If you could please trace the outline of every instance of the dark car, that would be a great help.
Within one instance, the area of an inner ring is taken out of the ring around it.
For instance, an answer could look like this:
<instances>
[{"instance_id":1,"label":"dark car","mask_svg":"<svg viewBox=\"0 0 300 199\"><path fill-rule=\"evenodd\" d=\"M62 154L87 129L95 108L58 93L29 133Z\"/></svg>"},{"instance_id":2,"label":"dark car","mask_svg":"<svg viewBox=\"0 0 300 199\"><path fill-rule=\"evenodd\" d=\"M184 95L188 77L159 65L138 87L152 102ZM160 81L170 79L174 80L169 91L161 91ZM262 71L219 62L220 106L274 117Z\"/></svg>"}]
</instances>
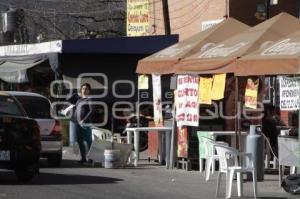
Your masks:
<instances>
[{"instance_id":1,"label":"dark car","mask_svg":"<svg viewBox=\"0 0 300 199\"><path fill-rule=\"evenodd\" d=\"M45 97L39 94L35 93L28 92L10 91L6 91L7 94L13 97L21 105L27 116L35 120L38 124L40 128L41 140L41 157L47 158L48 162L48 166L53 167L59 167L62 161L62 153L63 145L60 122L51 116L51 104L49 100Z\"/></svg>"},{"instance_id":2,"label":"dark car","mask_svg":"<svg viewBox=\"0 0 300 199\"><path fill-rule=\"evenodd\" d=\"M32 119L27 117L24 111L18 102L11 96L4 92L0 92L0 167L7 169L14 170L18 179L21 181L27 181L31 180L34 174L38 173L39 169L38 165L40 156L41 147L40 136L40 132L39 127L36 121Z\"/></svg>"}]
</instances>

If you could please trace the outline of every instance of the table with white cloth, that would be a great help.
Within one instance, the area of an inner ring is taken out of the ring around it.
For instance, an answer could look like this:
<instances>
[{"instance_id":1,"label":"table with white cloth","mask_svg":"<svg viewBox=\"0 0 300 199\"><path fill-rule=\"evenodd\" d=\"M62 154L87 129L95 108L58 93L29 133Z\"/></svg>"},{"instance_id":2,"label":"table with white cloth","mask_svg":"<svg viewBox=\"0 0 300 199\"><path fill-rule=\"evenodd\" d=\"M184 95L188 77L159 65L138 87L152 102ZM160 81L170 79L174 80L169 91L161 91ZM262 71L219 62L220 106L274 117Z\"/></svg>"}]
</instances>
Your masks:
<instances>
[{"instance_id":1,"label":"table with white cloth","mask_svg":"<svg viewBox=\"0 0 300 199\"><path fill-rule=\"evenodd\" d=\"M132 142L132 134L133 132L134 140L134 151L135 155L134 162L134 166L138 166L139 154L139 142L140 132L144 132L145 131L149 133L155 131L153 132L167 133L171 134L172 130L172 128L170 127L136 127L134 128L126 128L127 136L127 143L131 144ZM165 150L167 151L165 155L166 155L165 159L166 161L166 165L167 169L169 167L170 159L170 150ZM169 149L171 144L170 141L170 139L166 139L166 148ZM160 152L161 154L161 149Z\"/></svg>"}]
</instances>

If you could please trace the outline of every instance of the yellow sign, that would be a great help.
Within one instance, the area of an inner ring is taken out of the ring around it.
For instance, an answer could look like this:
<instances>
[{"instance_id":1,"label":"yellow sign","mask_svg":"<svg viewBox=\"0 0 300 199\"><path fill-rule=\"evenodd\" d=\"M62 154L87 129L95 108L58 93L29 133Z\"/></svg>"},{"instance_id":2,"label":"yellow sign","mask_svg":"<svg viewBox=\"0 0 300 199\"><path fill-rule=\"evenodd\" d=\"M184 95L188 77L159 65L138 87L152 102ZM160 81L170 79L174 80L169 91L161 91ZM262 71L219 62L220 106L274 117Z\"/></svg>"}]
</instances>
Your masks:
<instances>
[{"instance_id":1,"label":"yellow sign","mask_svg":"<svg viewBox=\"0 0 300 199\"><path fill-rule=\"evenodd\" d=\"M149 1L147 0L127 0L127 36L140 36L149 35Z\"/></svg>"},{"instance_id":2,"label":"yellow sign","mask_svg":"<svg viewBox=\"0 0 300 199\"><path fill-rule=\"evenodd\" d=\"M139 75L138 78L138 89L148 89L149 87L149 82L148 84L149 80L149 79L147 75Z\"/></svg>"},{"instance_id":3,"label":"yellow sign","mask_svg":"<svg viewBox=\"0 0 300 199\"><path fill-rule=\"evenodd\" d=\"M256 80L255 82L251 79L249 78L247 81L246 89L245 94L245 107L253 109L256 109L257 107L257 100L258 92L259 80Z\"/></svg>"},{"instance_id":4,"label":"yellow sign","mask_svg":"<svg viewBox=\"0 0 300 199\"><path fill-rule=\"evenodd\" d=\"M219 100L224 98L225 84L226 78L226 74L217 74L219 75L214 75L213 78L212 93L211 91L212 95L212 97L211 95L212 100Z\"/></svg>"},{"instance_id":5,"label":"yellow sign","mask_svg":"<svg viewBox=\"0 0 300 199\"><path fill-rule=\"evenodd\" d=\"M199 97L198 102L201 104L212 104L212 97L211 99L212 93L211 94L212 84L213 79L211 78L206 78L200 77L199 88Z\"/></svg>"}]
</instances>

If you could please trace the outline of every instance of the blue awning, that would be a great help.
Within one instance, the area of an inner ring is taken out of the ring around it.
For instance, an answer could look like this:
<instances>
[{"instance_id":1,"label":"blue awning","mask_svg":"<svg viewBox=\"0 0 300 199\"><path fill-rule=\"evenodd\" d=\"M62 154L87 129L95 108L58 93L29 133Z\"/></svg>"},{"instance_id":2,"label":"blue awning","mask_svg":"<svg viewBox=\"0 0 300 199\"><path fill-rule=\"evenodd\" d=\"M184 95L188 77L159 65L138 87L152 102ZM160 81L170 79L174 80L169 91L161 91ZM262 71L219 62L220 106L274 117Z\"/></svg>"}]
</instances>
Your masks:
<instances>
[{"instance_id":1,"label":"blue awning","mask_svg":"<svg viewBox=\"0 0 300 199\"><path fill-rule=\"evenodd\" d=\"M144 54L148 55L152 54L173 44L178 42L178 35L161 35L157 36L150 36L130 37L108 38L94 39L72 40L62 40L62 53L90 53L113 54Z\"/></svg>"}]
</instances>

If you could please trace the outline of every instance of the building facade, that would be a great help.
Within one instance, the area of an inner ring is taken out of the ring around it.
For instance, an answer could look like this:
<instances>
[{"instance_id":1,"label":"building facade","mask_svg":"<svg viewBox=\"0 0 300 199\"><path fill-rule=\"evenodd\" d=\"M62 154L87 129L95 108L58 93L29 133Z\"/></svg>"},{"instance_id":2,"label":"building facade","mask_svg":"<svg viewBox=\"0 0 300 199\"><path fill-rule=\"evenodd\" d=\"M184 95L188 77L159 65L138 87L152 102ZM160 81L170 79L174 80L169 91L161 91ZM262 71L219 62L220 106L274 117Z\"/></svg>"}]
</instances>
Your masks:
<instances>
[{"instance_id":1,"label":"building facade","mask_svg":"<svg viewBox=\"0 0 300 199\"><path fill-rule=\"evenodd\" d=\"M57 0L26 0L4 0L0 2L0 13L7 11L11 7L22 10L24 15L24 20L19 21L18 29L14 39L9 41L4 37L0 43L4 44L15 43L32 43L60 39L73 39L92 38L115 37L126 36L126 7L128 0L118 0L114 1L100 0L63 0L65 1ZM299 1L295 0L186 0L182 1L176 0L168 0L169 16L170 20L171 34L179 34L182 40L228 17L232 17L250 26L256 25L262 21L261 12L271 17L283 11L298 17L299 13ZM148 35L161 35L165 34L164 18L163 11L162 0L149 0L149 30ZM267 1L271 4L277 4L266 6Z\"/></svg>"}]
</instances>

